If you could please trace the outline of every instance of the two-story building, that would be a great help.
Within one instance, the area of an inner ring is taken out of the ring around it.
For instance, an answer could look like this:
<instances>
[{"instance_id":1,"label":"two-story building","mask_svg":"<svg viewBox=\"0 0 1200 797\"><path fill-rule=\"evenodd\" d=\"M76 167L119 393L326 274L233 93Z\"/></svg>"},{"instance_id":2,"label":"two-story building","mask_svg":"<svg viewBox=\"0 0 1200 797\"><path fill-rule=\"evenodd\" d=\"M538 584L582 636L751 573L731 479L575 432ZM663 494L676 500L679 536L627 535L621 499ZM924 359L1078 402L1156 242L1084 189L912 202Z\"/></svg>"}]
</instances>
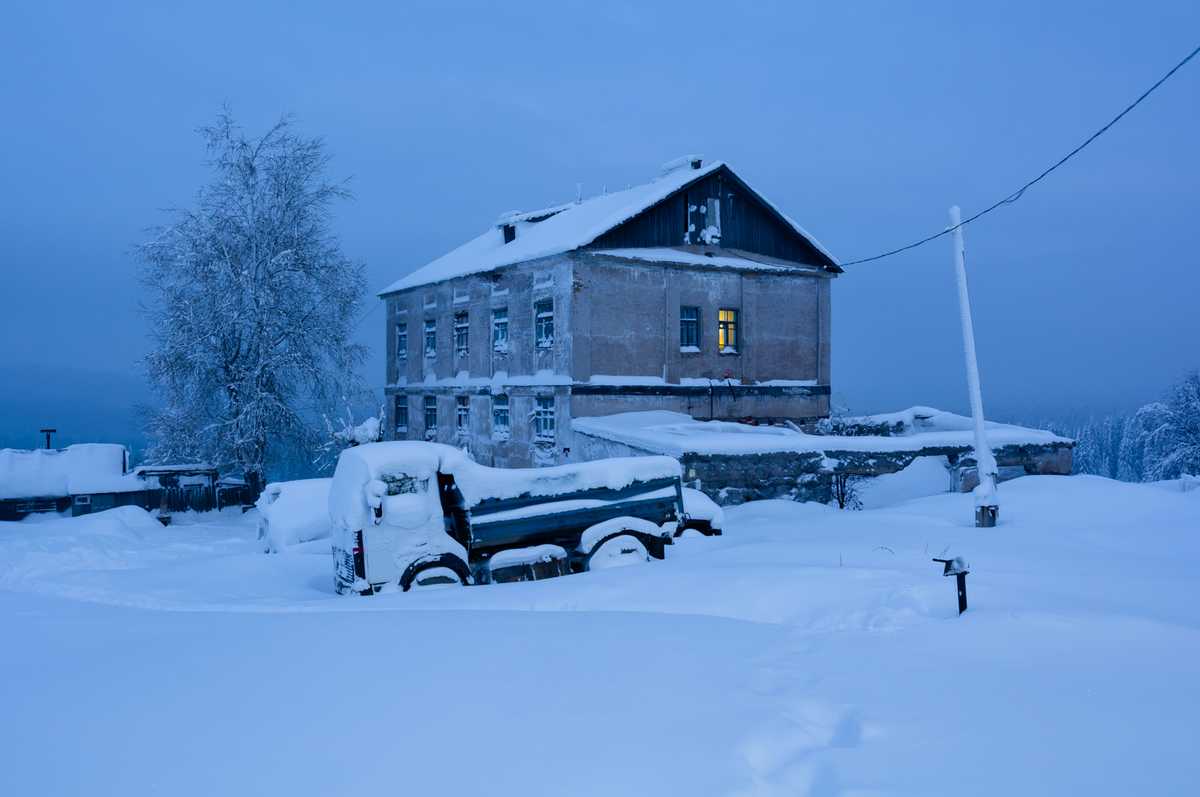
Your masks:
<instances>
[{"instance_id":1,"label":"two-story building","mask_svg":"<svg viewBox=\"0 0 1200 797\"><path fill-rule=\"evenodd\" d=\"M387 418L390 439L432 440L467 447L479 462L504 468L570 462L570 419L652 409L674 410L696 418L809 424L829 414L830 284L841 270L833 257L809 234L741 180L727 165L691 156L667 164L654 182L540 211L505 213L486 233L387 287Z\"/></svg>"}]
</instances>

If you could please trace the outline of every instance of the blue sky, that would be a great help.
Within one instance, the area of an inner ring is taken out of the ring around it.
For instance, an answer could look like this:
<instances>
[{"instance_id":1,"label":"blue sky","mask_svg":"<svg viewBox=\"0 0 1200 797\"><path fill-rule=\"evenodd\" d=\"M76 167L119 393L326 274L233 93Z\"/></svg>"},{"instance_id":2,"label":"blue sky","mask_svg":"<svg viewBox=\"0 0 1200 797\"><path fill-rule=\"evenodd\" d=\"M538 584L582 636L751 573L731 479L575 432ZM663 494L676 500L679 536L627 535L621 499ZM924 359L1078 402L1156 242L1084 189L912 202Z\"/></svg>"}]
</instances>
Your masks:
<instances>
[{"instance_id":1,"label":"blue sky","mask_svg":"<svg viewBox=\"0 0 1200 797\"><path fill-rule=\"evenodd\" d=\"M1082 142L1200 43L1200 6L1193 3L551 3L364 4L334 10L330 4L74 5L9 7L0 37L4 123L0 128L0 229L5 245L0 262L0 376L11 381L34 363L67 375L77 367L136 379L135 363L147 347L128 250L167 205L188 203L207 178L197 126L208 123L226 99L248 132L262 131L285 111L297 112L304 133L328 138L337 175L353 175L357 201L339 209L338 227L346 252L367 262L376 290L477 235L503 211L532 208L617 186L647 182L671 158L696 151L726 162L845 261L871 256L943 229L952 203L970 214L1005 196ZM1184 369L1200 367L1197 270L1200 60L1189 64L1118 126L1021 199L965 229L985 402L993 406L1066 403L1121 407L1153 399ZM916 403L965 410L967 401L950 245L945 238L910 253L850 269L834 285L834 385L856 410L896 410ZM378 349L365 376L370 385L382 385L383 314L377 311L360 325L363 340ZM122 400L115 382L102 380L103 400Z\"/></svg>"}]
</instances>

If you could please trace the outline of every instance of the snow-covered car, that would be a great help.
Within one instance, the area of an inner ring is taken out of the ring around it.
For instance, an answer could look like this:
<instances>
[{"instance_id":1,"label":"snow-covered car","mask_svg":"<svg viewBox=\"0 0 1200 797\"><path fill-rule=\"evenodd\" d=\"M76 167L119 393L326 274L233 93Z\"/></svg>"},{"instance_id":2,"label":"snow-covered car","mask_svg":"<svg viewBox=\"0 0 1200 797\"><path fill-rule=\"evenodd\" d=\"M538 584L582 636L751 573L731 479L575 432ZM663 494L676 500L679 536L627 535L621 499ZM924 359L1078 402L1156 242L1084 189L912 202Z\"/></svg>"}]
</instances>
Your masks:
<instances>
[{"instance_id":1,"label":"snow-covered car","mask_svg":"<svg viewBox=\"0 0 1200 797\"><path fill-rule=\"evenodd\" d=\"M256 503L259 513L257 528L258 539L262 542L265 553L279 553L300 544L328 538L330 534L329 495L332 478L269 483Z\"/></svg>"},{"instance_id":2,"label":"snow-covered car","mask_svg":"<svg viewBox=\"0 0 1200 797\"><path fill-rule=\"evenodd\" d=\"M535 579L662 557L681 518L683 499L679 462L669 457L619 458L537 469L498 469L479 465L460 449L434 443L384 442L350 448L341 453L329 495L336 591L363 594L437 585Z\"/></svg>"},{"instance_id":3,"label":"snow-covered car","mask_svg":"<svg viewBox=\"0 0 1200 797\"><path fill-rule=\"evenodd\" d=\"M721 536L724 520L724 513L721 507L701 491L686 487L682 489L683 515L676 536L680 536L688 530L707 536Z\"/></svg>"}]
</instances>

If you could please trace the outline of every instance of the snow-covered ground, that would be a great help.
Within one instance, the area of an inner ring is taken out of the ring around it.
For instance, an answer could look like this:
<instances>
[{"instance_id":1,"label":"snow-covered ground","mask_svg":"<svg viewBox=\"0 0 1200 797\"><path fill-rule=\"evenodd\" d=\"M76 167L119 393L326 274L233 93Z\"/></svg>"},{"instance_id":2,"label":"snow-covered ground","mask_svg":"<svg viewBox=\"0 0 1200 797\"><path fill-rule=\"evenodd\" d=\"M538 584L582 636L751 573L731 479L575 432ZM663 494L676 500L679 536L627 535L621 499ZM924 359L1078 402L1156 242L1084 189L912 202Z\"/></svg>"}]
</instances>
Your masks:
<instances>
[{"instance_id":1,"label":"snow-covered ground","mask_svg":"<svg viewBox=\"0 0 1200 797\"><path fill-rule=\"evenodd\" d=\"M921 492L922 474L913 471L876 490L862 513L771 500L725 509L725 537L678 539L667 560L544 581L363 597L335 595L327 541L295 546L306 553L262 554L253 513L163 528L138 508L76 518L0 524L0 705L5 706L0 748L5 794L220 794L885 795L1187 794L1200 792L1200 669L1200 493L1084 477L1027 477L1001 487L1001 526L974 530L971 496L945 493L879 506ZM970 559L968 613L957 617L953 583L931 559L942 554Z\"/></svg>"}]
</instances>

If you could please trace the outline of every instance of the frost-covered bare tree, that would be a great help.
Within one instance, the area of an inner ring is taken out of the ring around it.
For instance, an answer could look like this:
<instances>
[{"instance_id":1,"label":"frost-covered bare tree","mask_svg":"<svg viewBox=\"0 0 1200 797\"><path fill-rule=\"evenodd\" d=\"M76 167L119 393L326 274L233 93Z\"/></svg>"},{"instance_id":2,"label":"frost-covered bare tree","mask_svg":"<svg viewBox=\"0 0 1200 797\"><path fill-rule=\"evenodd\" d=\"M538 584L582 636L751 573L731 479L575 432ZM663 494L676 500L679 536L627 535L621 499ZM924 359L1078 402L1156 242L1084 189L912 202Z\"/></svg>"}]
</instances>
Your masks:
<instances>
[{"instance_id":1,"label":"frost-covered bare tree","mask_svg":"<svg viewBox=\"0 0 1200 797\"><path fill-rule=\"evenodd\" d=\"M1187 373L1176 382L1168 393L1162 424L1148 437L1146 449L1147 453L1146 474L1147 480L1178 479L1182 474L1200 475L1200 371L1194 370Z\"/></svg>"},{"instance_id":2,"label":"frost-covered bare tree","mask_svg":"<svg viewBox=\"0 0 1200 797\"><path fill-rule=\"evenodd\" d=\"M153 239L135 248L140 282L153 294L152 304L141 309L150 323L154 349L141 360L145 375L162 403L162 409L144 411L152 461L201 461L244 472L249 487L259 493L272 466L319 448L325 435L319 421L348 400L359 400L363 388L354 371L365 361L366 348L352 340L353 325L367 288L364 263L347 258L331 228L333 203L352 198L345 181L333 181L328 174L330 155L323 139L298 136L291 116L285 116L260 138L242 136L225 106L213 126L201 127L215 177L198 193L194 208L171 207L168 224L147 230Z\"/></svg>"}]
</instances>

